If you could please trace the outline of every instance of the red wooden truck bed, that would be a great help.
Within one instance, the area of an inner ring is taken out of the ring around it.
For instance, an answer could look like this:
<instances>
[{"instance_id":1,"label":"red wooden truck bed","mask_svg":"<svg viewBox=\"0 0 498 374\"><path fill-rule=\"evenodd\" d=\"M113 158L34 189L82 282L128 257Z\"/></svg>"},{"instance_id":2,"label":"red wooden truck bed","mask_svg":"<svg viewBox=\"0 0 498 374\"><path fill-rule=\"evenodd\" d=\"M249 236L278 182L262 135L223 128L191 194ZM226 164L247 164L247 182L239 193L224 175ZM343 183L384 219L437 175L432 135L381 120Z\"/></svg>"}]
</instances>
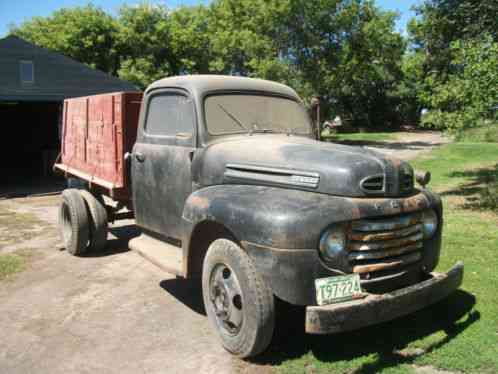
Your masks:
<instances>
[{"instance_id":1,"label":"red wooden truck bed","mask_svg":"<svg viewBox=\"0 0 498 374\"><path fill-rule=\"evenodd\" d=\"M68 99L64 100L60 163L55 163L55 168L62 171L68 176L72 176L88 181L91 187L99 186L106 194L114 199L127 201L131 199L127 168L124 156L126 152L131 152L136 139L139 113L142 99L142 93L134 92L117 92L113 93Z\"/></svg>"}]
</instances>

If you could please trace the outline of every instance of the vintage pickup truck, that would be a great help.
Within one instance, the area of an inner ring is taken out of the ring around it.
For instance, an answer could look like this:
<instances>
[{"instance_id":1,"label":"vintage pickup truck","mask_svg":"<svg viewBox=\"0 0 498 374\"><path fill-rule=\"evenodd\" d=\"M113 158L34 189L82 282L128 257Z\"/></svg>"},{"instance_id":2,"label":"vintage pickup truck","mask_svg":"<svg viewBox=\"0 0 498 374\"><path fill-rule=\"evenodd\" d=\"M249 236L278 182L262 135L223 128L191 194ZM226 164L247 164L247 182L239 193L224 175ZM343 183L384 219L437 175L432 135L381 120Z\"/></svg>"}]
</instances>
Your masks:
<instances>
[{"instance_id":1,"label":"vintage pickup truck","mask_svg":"<svg viewBox=\"0 0 498 374\"><path fill-rule=\"evenodd\" d=\"M316 141L312 136L312 125L305 107L295 91L284 85L264 80L223 76L182 76L159 80L148 87L143 97L137 93L118 93L65 100L61 159L54 167L71 177L84 181L85 189L68 189L63 192L59 218L64 245L71 254L80 255L89 250L101 250L106 242L108 221L133 217L142 234L130 241L129 246L160 267L178 276L201 278L205 309L225 348L234 355L248 358L264 351L271 341L277 319L276 300L305 308L305 330L314 334L333 333L355 329L417 311L447 296L462 284L463 264L457 263L446 273L434 273L440 254L442 222L442 199L425 187L426 180L415 186L413 169L408 163L366 149Z\"/></svg>"}]
</instances>

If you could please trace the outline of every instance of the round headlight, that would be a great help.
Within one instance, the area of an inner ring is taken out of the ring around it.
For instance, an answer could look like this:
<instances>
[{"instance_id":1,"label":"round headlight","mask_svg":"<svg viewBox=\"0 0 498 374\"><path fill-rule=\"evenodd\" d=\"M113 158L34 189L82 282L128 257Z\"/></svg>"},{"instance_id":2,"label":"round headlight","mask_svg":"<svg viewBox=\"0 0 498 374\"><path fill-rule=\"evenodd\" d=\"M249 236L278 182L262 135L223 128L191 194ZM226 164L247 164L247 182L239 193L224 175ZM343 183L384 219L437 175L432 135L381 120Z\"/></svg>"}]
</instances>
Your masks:
<instances>
[{"instance_id":1,"label":"round headlight","mask_svg":"<svg viewBox=\"0 0 498 374\"><path fill-rule=\"evenodd\" d=\"M342 226L336 226L324 232L320 240L320 250L322 257L326 260L333 261L341 257L342 253L346 246L346 237L344 229Z\"/></svg>"},{"instance_id":2,"label":"round headlight","mask_svg":"<svg viewBox=\"0 0 498 374\"><path fill-rule=\"evenodd\" d=\"M424 237L425 239L429 239L434 235L437 230L438 226L438 218L434 210L426 210L425 212L424 210L422 217L423 231Z\"/></svg>"}]
</instances>

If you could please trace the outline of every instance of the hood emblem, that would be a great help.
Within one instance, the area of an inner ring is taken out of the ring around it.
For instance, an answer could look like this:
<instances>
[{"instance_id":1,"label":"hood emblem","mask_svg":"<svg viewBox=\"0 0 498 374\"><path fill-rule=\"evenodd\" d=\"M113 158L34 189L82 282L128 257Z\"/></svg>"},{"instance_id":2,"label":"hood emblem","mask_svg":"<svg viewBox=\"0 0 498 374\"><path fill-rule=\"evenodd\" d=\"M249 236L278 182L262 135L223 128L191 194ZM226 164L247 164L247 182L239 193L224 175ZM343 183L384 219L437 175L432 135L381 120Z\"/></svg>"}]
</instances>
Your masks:
<instances>
[{"instance_id":1,"label":"hood emblem","mask_svg":"<svg viewBox=\"0 0 498 374\"><path fill-rule=\"evenodd\" d=\"M271 167L248 164L235 164L231 163L226 165L224 176L228 181L247 181L258 182L264 184L273 184L305 187L310 188L317 188L319 183L320 177L318 173L313 172Z\"/></svg>"},{"instance_id":2,"label":"hood emblem","mask_svg":"<svg viewBox=\"0 0 498 374\"><path fill-rule=\"evenodd\" d=\"M319 181L319 177L315 176L291 175L291 181L295 183L306 185L310 185L315 186L317 185Z\"/></svg>"}]
</instances>

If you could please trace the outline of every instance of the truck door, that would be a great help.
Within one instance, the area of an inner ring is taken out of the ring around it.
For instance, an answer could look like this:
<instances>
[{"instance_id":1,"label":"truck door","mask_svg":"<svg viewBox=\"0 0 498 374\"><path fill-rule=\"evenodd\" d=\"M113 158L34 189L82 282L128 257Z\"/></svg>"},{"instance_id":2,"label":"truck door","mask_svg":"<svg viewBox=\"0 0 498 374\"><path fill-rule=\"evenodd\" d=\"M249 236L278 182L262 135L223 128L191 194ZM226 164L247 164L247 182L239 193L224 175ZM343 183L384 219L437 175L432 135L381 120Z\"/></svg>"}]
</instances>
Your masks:
<instances>
[{"instance_id":1,"label":"truck door","mask_svg":"<svg viewBox=\"0 0 498 374\"><path fill-rule=\"evenodd\" d=\"M187 93L180 90L162 90L147 97L144 103L144 110L141 116L137 141L133 148L132 161L132 184L135 216L137 225L146 230L160 235L166 238L181 239L181 218L185 201L192 191L191 174L191 159L195 146L196 120L193 101Z\"/></svg>"}]
</instances>

